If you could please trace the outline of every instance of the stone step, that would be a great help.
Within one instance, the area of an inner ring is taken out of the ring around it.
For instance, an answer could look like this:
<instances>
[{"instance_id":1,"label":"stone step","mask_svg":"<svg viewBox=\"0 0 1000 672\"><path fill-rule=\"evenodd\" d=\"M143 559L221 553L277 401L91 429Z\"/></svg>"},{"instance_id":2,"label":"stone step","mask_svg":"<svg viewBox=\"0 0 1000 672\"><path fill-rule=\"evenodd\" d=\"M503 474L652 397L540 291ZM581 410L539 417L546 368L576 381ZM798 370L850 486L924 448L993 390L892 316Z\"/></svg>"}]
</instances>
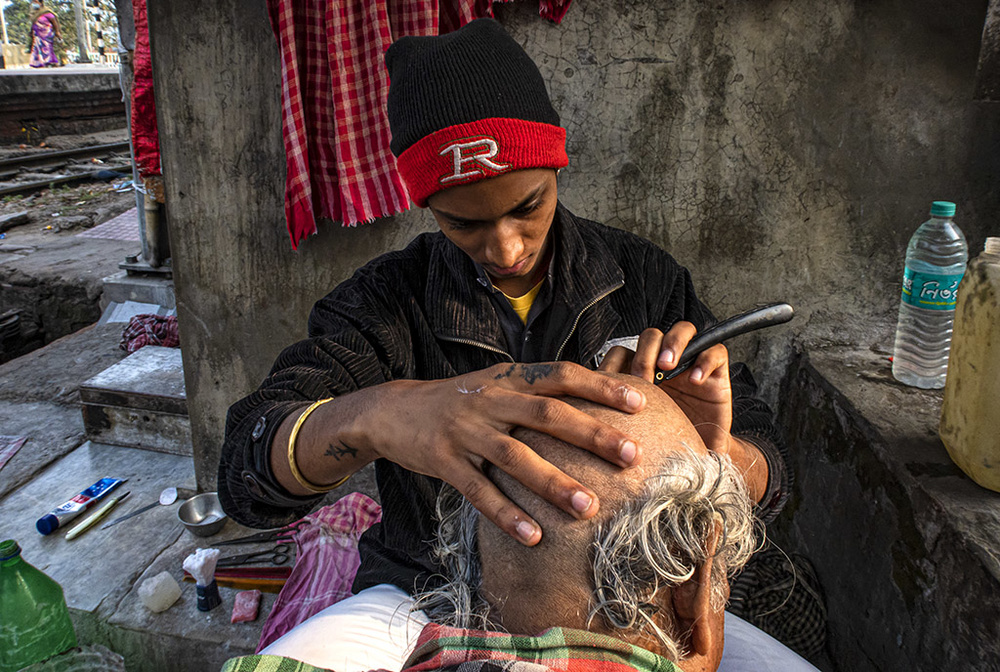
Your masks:
<instances>
[{"instance_id":1,"label":"stone step","mask_svg":"<svg viewBox=\"0 0 1000 672\"><path fill-rule=\"evenodd\" d=\"M193 455L190 424L188 416L181 355L180 349L155 346L146 346L81 384L79 390L86 435L93 442L188 456Z\"/></svg>"}]
</instances>

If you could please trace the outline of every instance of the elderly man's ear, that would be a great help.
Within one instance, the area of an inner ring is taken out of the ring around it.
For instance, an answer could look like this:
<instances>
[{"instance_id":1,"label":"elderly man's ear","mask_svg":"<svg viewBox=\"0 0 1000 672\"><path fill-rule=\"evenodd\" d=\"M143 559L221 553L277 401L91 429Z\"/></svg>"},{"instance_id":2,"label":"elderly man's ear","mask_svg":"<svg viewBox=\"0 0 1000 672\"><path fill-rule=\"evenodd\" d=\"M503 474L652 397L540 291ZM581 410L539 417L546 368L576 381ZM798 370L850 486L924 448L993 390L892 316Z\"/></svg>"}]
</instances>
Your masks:
<instances>
[{"instance_id":1,"label":"elderly man's ear","mask_svg":"<svg viewBox=\"0 0 1000 672\"><path fill-rule=\"evenodd\" d=\"M702 656L713 659L722 650L724 617L722 609L713 609L711 600L713 571L713 561L722 532L723 525L721 520L716 520L716 524L706 543L708 561L696 569L692 578L671 590L672 603L677 619L678 639L683 642L687 639L686 643L689 651L689 657Z\"/></svg>"}]
</instances>

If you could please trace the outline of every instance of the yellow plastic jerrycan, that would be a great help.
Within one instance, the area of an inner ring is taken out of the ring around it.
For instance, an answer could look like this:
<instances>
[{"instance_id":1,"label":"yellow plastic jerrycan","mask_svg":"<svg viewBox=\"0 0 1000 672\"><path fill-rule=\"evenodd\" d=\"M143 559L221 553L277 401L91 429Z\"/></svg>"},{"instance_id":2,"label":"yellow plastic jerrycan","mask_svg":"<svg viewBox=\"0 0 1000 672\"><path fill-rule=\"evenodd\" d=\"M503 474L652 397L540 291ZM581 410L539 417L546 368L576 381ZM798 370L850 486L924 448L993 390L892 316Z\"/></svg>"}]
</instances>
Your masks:
<instances>
[{"instance_id":1,"label":"yellow plastic jerrycan","mask_svg":"<svg viewBox=\"0 0 1000 672\"><path fill-rule=\"evenodd\" d=\"M979 485L1000 493L1000 237L987 238L984 252L970 262L965 276L959 288L939 432L941 439L953 461Z\"/></svg>"}]
</instances>

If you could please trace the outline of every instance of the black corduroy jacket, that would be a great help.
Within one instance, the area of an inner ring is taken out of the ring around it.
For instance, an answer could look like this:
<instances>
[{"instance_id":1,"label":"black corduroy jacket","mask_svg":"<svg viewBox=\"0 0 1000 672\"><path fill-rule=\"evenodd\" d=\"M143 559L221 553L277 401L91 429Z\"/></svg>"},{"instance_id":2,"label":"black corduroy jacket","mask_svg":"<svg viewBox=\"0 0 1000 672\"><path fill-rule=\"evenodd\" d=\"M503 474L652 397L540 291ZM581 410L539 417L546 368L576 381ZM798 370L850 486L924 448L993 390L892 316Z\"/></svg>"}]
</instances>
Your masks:
<instances>
[{"instance_id":1,"label":"black corduroy jacket","mask_svg":"<svg viewBox=\"0 0 1000 672\"><path fill-rule=\"evenodd\" d=\"M373 385L398 379L430 380L447 378L511 361L503 329L473 261L439 232L420 235L404 249L381 256L363 267L315 305L309 320L309 338L284 349L258 390L230 407L217 485L224 510L239 523L259 528L282 525L308 513L323 497L294 497L278 486L269 467L269 446L280 423L305 402L342 395ZM553 300L542 319L543 361L572 361L594 368L595 356L609 339L632 337L652 326L667 331L677 320L688 320L701 330L716 320L697 298L688 271L657 246L633 234L579 218L559 204L553 224L555 240ZM375 465L383 513L382 521L362 536L362 560L354 590L390 582L409 592L423 587L437 569L429 553L434 533L434 504L442 481L410 472L382 458ZM756 396L756 384L744 364L731 366L734 410L733 435L753 441L767 458L770 482L757 514L767 521L777 514L790 488L782 449L776 439L769 409Z\"/></svg>"}]
</instances>

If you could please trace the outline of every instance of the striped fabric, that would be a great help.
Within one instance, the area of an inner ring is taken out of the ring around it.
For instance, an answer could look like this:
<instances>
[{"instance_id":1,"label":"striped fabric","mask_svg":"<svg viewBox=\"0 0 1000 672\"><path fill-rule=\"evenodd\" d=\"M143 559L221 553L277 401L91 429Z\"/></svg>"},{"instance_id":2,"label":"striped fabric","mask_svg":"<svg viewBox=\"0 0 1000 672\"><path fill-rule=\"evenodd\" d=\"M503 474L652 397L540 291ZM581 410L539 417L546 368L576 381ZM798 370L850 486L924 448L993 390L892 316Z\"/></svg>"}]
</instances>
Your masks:
<instances>
[{"instance_id":1,"label":"striped fabric","mask_svg":"<svg viewBox=\"0 0 1000 672\"><path fill-rule=\"evenodd\" d=\"M330 672L323 668L319 668L306 663L283 657L267 655L250 655L231 659L225 662L221 672Z\"/></svg>"},{"instance_id":2,"label":"striped fabric","mask_svg":"<svg viewBox=\"0 0 1000 672\"><path fill-rule=\"evenodd\" d=\"M431 35L449 32L477 17L492 16L492 1L483 0L427 0L391 3L385 0L268 0L268 8L282 63L282 122L287 168L285 202L286 220L293 248L316 231L316 219L325 218L353 226L404 211L410 203L389 148L390 133L385 108L388 80L383 63L384 50L400 35ZM565 15L571 0L541 0L540 16L558 22Z\"/></svg>"},{"instance_id":3,"label":"striped fabric","mask_svg":"<svg viewBox=\"0 0 1000 672\"><path fill-rule=\"evenodd\" d=\"M292 573L279 595L268 616L257 648L258 652L300 623L331 605L351 595L351 587L360 563L358 540L363 532L381 519L382 508L363 493L355 492L343 497L334 503L323 507L302 519L305 524L295 533L296 559Z\"/></svg>"},{"instance_id":4,"label":"striped fabric","mask_svg":"<svg viewBox=\"0 0 1000 672\"><path fill-rule=\"evenodd\" d=\"M514 636L504 633L457 629L432 623L421 632L416 648L404 667L404 672L454 671L463 672L681 672L679 666L656 654L614 638L590 632L565 628L552 628L537 636ZM225 663L222 672L323 672L320 668L282 657L256 655L231 659Z\"/></svg>"}]
</instances>

